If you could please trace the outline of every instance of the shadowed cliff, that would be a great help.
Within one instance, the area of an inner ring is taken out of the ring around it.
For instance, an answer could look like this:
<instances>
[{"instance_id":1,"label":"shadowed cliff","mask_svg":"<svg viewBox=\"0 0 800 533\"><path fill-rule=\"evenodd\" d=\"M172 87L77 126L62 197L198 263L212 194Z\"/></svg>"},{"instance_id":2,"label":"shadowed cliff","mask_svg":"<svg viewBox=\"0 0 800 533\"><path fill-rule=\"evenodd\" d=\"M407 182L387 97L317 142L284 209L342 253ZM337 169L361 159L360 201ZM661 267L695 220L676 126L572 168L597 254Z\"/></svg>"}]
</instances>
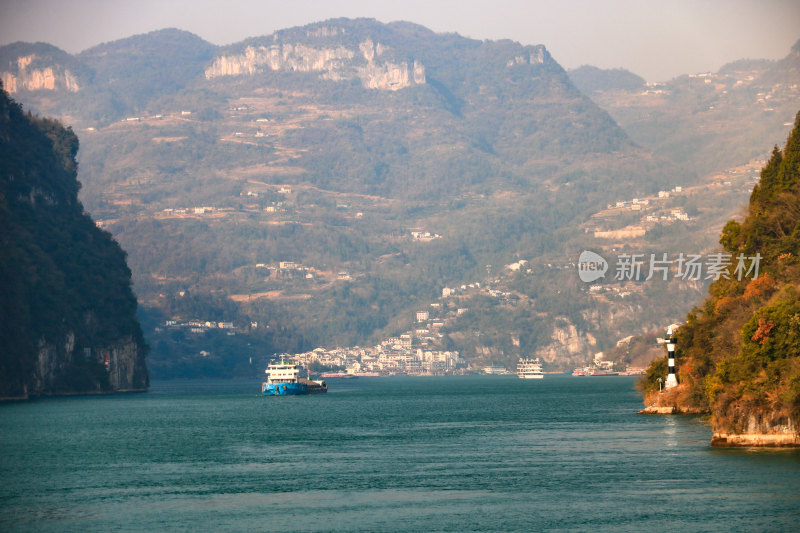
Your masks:
<instances>
[{"instance_id":1,"label":"shadowed cliff","mask_svg":"<svg viewBox=\"0 0 800 533\"><path fill-rule=\"evenodd\" d=\"M97 393L146 389L149 381L145 360L146 346L135 313L137 304L131 288L131 279L124 252L108 233L97 228L78 200L77 163L78 139L72 131L55 121L31 116L0 89L0 292L0 398L24 398L41 395Z\"/></svg>"}]
</instances>

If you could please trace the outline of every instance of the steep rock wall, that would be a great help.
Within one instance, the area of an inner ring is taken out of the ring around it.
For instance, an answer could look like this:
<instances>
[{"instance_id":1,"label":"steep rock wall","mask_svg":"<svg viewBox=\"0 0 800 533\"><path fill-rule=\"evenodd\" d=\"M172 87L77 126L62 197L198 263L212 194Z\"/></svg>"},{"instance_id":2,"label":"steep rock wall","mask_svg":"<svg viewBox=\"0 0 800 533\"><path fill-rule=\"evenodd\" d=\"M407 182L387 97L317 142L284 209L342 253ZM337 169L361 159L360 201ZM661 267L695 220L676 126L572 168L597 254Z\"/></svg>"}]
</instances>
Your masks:
<instances>
[{"instance_id":1,"label":"steep rock wall","mask_svg":"<svg viewBox=\"0 0 800 533\"><path fill-rule=\"evenodd\" d=\"M148 374L142 355L143 347L133 339L131 335L112 345L102 347L97 350L98 356L97 360L102 361L109 375L109 383L112 389L119 392L138 391L146 390L149 384Z\"/></svg>"},{"instance_id":2,"label":"steep rock wall","mask_svg":"<svg viewBox=\"0 0 800 533\"><path fill-rule=\"evenodd\" d=\"M535 351L534 356L540 358L546 363L565 364L583 364L594 351L596 344L596 339L591 333L579 331L576 326L562 318L565 324L553 328L551 336L551 342Z\"/></svg>"},{"instance_id":3,"label":"steep rock wall","mask_svg":"<svg viewBox=\"0 0 800 533\"><path fill-rule=\"evenodd\" d=\"M340 46L329 48L316 48L301 44L286 43L269 46L247 46L242 53L218 56L205 71L205 78L210 79L227 76L253 75L266 69L276 71L317 72L324 79L337 80L360 79L366 89L396 90L426 83L425 66L415 60L411 62L405 61L395 62L382 58L386 53L386 47L367 39L360 43L357 51Z\"/></svg>"},{"instance_id":4,"label":"steep rock wall","mask_svg":"<svg viewBox=\"0 0 800 533\"><path fill-rule=\"evenodd\" d=\"M51 90L64 89L71 92L78 92L80 88L77 78L67 69L61 70L51 67L31 68L36 58L35 54L18 58L16 72L4 71L0 72L4 89L10 94L14 94L22 90L32 91L37 90Z\"/></svg>"},{"instance_id":5,"label":"steep rock wall","mask_svg":"<svg viewBox=\"0 0 800 533\"><path fill-rule=\"evenodd\" d=\"M8 397L22 399L29 397L77 393L99 393L145 391L149 384L148 375L143 356L143 346L130 336L125 337L112 344L97 346L78 346L74 331L69 331L61 343L48 342L43 337L38 341L34 370L27 383L20 390L4 392ZM93 374L90 380L78 379L89 384L77 389L71 388L70 384L76 381L75 375L86 370Z\"/></svg>"},{"instance_id":6,"label":"steep rock wall","mask_svg":"<svg viewBox=\"0 0 800 533\"><path fill-rule=\"evenodd\" d=\"M741 420L737 432L731 432L728 428L720 427L715 424L713 428L712 446L723 447L800 447L800 432L789 417L774 416L774 413L757 414L753 413Z\"/></svg>"},{"instance_id":7,"label":"steep rock wall","mask_svg":"<svg viewBox=\"0 0 800 533\"><path fill-rule=\"evenodd\" d=\"M76 179L78 140L74 133L57 122L29 115L0 90L0 229L0 349L0 399L22 399L32 396L67 394L105 393L146 389L149 381L145 358L147 348L136 315L136 301L131 288L131 273L126 264L124 252L109 234L99 229L85 212L77 196L80 185Z\"/></svg>"}]
</instances>

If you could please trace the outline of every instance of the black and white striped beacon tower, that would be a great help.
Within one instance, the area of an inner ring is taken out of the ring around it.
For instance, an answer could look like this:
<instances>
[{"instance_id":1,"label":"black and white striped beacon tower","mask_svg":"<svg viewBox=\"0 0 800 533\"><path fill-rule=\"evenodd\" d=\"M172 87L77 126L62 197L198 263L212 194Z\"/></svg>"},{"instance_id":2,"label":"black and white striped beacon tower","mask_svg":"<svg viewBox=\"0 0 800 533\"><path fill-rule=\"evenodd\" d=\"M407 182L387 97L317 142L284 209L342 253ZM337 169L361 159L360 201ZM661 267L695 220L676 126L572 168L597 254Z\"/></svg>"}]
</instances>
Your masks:
<instances>
[{"instance_id":1,"label":"black and white striped beacon tower","mask_svg":"<svg viewBox=\"0 0 800 533\"><path fill-rule=\"evenodd\" d=\"M675 363L677 339L676 338L672 326L670 326L667 331L667 337L666 341L668 353L668 375L664 388L669 389L677 386L678 384L675 371Z\"/></svg>"}]
</instances>

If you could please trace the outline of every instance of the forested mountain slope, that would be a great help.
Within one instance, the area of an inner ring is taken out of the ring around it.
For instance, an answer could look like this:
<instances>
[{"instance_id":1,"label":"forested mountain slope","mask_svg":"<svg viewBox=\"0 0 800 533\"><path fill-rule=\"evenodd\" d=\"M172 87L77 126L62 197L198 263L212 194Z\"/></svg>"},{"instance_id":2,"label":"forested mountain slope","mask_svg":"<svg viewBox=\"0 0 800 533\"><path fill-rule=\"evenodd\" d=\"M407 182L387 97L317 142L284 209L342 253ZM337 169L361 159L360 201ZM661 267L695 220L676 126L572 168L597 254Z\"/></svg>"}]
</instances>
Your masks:
<instances>
[{"instance_id":1,"label":"forested mountain slope","mask_svg":"<svg viewBox=\"0 0 800 533\"><path fill-rule=\"evenodd\" d=\"M135 315L136 307L124 254L110 234L97 228L77 198L80 185L76 178L78 141L73 132L55 121L31 116L0 90L0 227L0 285L0 398L25 398L29 396L142 390L148 387L148 375L144 360L146 345Z\"/></svg>"},{"instance_id":2,"label":"forested mountain slope","mask_svg":"<svg viewBox=\"0 0 800 533\"><path fill-rule=\"evenodd\" d=\"M417 308L428 306L447 288L479 282L517 291L524 306L505 310L481 301L462 303L477 310L440 340L479 364L542 351L551 368L570 368L623 337L682 315L703 285L679 286L667 305L657 302L665 287L636 282L599 295L577 282L573 264L581 250L675 250L677 245L707 246L705 230L730 217L729 210L749 188L746 175L723 191L681 170L683 166L636 144L601 107L579 91L543 45L526 46L510 41L480 41L453 34L437 34L416 24L334 19L218 47L180 30L165 30L101 45L69 58L39 44L0 48L0 75L17 83L16 97L31 109L54 114L73 126L81 138L80 167L81 197L88 209L127 249L157 372L239 375L250 372L249 357L318 346L364 344L407 330ZM521 259L532 263L516 280L505 267ZM699 187L663 200L658 195L682 185ZM632 199L655 199L643 210L632 212ZM163 326L172 322L203 324L174 331ZM235 323L236 333L204 325Z\"/></svg>"},{"instance_id":3,"label":"forested mountain slope","mask_svg":"<svg viewBox=\"0 0 800 533\"><path fill-rule=\"evenodd\" d=\"M783 150L775 148L770 159L762 169L760 182L753 189L746 218L740 223L732 220L724 227L720 241L726 252L732 256L760 257L759 271L743 276L735 270L736 260L724 276L710 286L710 295L703 304L691 312L678 334L679 354L677 368L680 385L671 391L659 394L656 379L664 374L664 360L658 360L650 367L645 387L648 401L661 405L675 405L679 411L711 413L716 443L722 445L800 445L800 291L800 112Z\"/></svg>"}]
</instances>

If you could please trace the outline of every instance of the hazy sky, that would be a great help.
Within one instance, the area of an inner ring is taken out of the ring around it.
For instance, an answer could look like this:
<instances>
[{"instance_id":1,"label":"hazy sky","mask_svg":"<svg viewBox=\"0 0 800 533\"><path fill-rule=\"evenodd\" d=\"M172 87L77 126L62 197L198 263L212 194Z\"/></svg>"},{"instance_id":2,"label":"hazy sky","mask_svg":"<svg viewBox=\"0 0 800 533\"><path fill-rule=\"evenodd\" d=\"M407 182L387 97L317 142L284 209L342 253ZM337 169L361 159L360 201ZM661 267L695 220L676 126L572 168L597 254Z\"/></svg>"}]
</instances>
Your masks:
<instances>
[{"instance_id":1,"label":"hazy sky","mask_svg":"<svg viewBox=\"0 0 800 533\"><path fill-rule=\"evenodd\" d=\"M225 0L0 0L0 45L18 41L45 41L74 54L100 43L168 27L190 31L215 44L229 44L253 36L269 34L273 31L336 17L371 17L383 22L405 20L421 24L437 32L454 32L476 39L510 39L526 44L543 44L566 69L588 64L606 68L624 67L652 81L663 81L680 74L714 71L727 62L742 58L783 58L800 36L800 0L447 0L435 1L413 0Z\"/></svg>"}]
</instances>

